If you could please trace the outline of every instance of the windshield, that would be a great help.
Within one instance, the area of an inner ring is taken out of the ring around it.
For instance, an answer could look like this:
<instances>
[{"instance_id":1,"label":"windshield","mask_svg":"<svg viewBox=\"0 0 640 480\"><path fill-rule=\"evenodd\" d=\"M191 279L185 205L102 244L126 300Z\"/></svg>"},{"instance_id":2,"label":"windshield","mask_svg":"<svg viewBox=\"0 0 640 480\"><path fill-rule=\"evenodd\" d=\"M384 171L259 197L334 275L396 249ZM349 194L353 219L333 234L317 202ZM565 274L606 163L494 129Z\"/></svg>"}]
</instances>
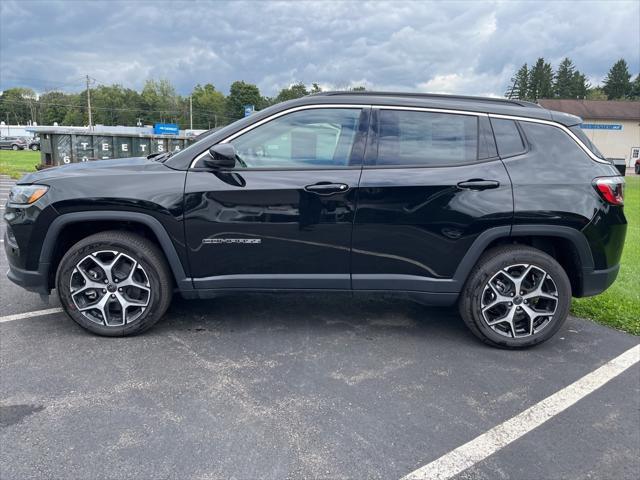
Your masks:
<instances>
[{"instance_id":1,"label":"windshield","mask_svg":"<svg viewBox=\"0 0 640 480\"><path fill-rule=\"evenodd\" d=\"M606 159L603 155L587 136L579 125L575 125L570 127L569 128L595 155L602 159Z\"/></svg>"}]
</instances>

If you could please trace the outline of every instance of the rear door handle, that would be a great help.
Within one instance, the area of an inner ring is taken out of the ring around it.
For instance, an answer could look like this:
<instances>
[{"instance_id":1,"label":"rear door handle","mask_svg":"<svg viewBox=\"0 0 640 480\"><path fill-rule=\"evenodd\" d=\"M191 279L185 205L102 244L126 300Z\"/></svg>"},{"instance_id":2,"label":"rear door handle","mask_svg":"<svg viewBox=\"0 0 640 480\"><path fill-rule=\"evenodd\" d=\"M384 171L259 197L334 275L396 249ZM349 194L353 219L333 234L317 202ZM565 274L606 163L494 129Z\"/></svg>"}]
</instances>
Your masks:
<instances>
[{"instance_id":1,"label":"rear door handle","mask_svg":"<svg viewBox=\"0 0 640 480\"><path fill-rule=\"evenodd\" d=\"M493 180L475 179L471 179L466 181L460 182L456 185L459 189L474 190L478 191L482 190L499 188L500 182Z\"/></svg>"},{"instance_id":2,"label":"rear door handle","mask_svg":"<svg viewBox=\"0 0 640 480\"><path fill-rule=\"evenodd\" d=\"M310 185L304 187L305 191L313 193L320 195L332 195L338 193L342 193L346 192L349 188L348 184L337 183L320 182L316 184Z\"/></svg>"}]
</instances>

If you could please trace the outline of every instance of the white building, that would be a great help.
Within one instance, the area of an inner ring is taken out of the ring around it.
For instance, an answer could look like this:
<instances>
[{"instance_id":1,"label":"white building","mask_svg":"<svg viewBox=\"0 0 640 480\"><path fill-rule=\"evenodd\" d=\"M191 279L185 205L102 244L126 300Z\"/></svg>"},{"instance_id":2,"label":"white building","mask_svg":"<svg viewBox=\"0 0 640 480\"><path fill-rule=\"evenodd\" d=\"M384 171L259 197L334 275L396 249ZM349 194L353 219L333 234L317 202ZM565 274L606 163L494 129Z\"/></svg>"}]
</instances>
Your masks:
<instances>
[{"instance_id":1,"label":"white building","mask_svg":"<svg viewBox=\"0 0 640 480\"><path fill-rule=\"evenodd\" d=\"M640 158L640 101L571 100L547 99L542 99L537 102L545 108L580 116L583 120L582 129L589 138L608 159L624 159L627 166L633 166L636 159Z\"/></svg>"}]
</instances>

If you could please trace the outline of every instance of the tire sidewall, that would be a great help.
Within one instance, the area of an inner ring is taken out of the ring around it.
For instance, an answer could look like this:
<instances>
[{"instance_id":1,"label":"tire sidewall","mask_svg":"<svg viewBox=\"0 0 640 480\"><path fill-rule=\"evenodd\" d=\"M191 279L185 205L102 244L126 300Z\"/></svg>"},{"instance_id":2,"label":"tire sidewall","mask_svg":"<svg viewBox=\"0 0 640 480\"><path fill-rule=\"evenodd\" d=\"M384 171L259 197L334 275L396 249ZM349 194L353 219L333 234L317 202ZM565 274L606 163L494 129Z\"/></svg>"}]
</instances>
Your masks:
<instances>
[{"instance_id":1,"label":"tire sidewall","mask_svg":"<svg viewBox=\"0 0 640 480\"><path fill-rule=\"evenodd\" d=\"M153 260L149 258L141 251L135 251L131 246L119 241L102 241L94 243L80 242L69 251L61 260L56 278L56 285L61 303L71 318L82 327L103 336L122 336L136 334L150 327L163 312L158 312L158 307L163 294L162 287L157 269L153 264ZM149 305L141 316L132 323L123 326L109 327L95 323L85 317L77 308L71 297L69 283L70 277L78 262L92 253L103 250L117 250L138 261L147 274L151 289Z\"/></svg>"},{"instance_id":2,"label":"tire sidewall","mask_svg":"<svg viewBox=\"0 0 640 480\"><path fill-rule=\"evenodd\" d=\"M466 306L475 326L481 335L494 345L507 348L523 348L539 344L549 339L561 328L568 314L571 303L571 285L565 272L557 262L542 252L524 250L520 253L514 250L493 257L479 269L472 278L467 290L470 294ZM515 264L530 264L541 268L549 274L555 282L558 292L558 306L552 320L540 333L525 337L517 338L508 338L497 333L486 324L480 310L481 298L484 289L490 278L502 269Z\"/></svg>"}]
</instances>

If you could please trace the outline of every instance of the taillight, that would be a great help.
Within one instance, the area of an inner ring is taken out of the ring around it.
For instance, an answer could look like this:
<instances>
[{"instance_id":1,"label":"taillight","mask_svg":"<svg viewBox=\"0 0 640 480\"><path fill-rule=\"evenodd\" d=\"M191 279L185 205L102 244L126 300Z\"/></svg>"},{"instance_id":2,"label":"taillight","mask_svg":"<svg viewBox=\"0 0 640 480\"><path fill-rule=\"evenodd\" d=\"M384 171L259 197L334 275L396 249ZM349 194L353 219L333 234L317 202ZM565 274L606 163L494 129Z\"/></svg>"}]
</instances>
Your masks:
<instances>
[{"instance_id":1,"label":"taillight","mask_svg":"<svg viewBox=\"0 0 640 480\"><path fill-rule=\"evenodd\" d=\"M617 177L601 177L594 179L594 186L598 191L601 197L608 203L612 205L621 206L624 204L624 186L625 182L623 177L615 176Z\"/></svg>"}]
</instances>

